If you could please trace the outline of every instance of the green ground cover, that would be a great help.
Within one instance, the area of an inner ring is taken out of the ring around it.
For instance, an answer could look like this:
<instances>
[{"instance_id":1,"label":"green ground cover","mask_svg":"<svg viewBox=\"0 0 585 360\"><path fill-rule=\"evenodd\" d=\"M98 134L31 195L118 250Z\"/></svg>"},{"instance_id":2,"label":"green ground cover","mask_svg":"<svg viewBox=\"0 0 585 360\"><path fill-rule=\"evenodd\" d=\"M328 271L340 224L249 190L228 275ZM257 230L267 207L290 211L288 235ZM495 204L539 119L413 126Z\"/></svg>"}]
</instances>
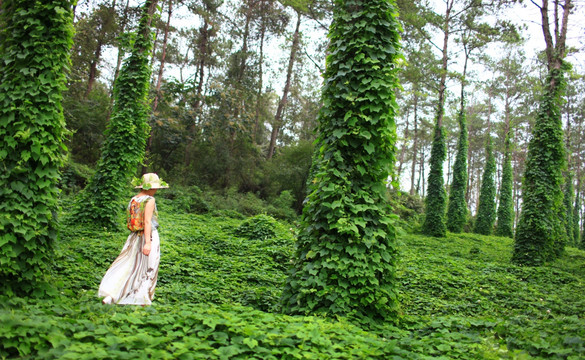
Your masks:
<instances>
[{"instance_id":1,"label":"green ground cover","mask_svg":"<svg viewBox=\"0 0 585 360\"><path fill-rule=\"evenodd\" d=\"M161 223L162 252L158 286L153 307L102 306L96 296L99 281L119 251L127 235L125 230L107 231L71 223L63 226L48 279L56 290L49 298L33 299L0 297L0 359L368 359L585 359L585 251L569 248L560 260L543 267L519 267L511 264L512 244L511 239L470 234L451 234L442 239L404 234L399 236L401 257L398 269L400 288L401 316L397 324L380 324L366 327L347 319L284 316L280 314L279 299L294 246L295 225L263 216L245 217L233 212L198 214L185 213L177 201L157 197ZM65 219L70 207L64 202Z\"/></svg>"}]
</instances>

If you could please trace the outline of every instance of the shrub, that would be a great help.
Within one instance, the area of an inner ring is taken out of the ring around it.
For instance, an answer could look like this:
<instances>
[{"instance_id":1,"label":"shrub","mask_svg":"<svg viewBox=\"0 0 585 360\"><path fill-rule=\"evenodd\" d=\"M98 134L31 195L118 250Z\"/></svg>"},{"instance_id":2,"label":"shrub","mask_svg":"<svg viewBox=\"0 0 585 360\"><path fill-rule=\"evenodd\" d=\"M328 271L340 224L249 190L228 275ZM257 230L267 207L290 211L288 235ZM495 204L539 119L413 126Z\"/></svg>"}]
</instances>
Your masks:
<instances>
[{"instance_id":1,"label":"shrub","mask_svg":"<svg viewBox=\"0 0 585 360\"><path fill-rule=\"evenodd\" d=\"M265 215L258 215L244 221L234 232L235 235L247 238L253 240L260 240L273 237L275 236L275 221L272 217Z\"/></svg>"}]
</instances>

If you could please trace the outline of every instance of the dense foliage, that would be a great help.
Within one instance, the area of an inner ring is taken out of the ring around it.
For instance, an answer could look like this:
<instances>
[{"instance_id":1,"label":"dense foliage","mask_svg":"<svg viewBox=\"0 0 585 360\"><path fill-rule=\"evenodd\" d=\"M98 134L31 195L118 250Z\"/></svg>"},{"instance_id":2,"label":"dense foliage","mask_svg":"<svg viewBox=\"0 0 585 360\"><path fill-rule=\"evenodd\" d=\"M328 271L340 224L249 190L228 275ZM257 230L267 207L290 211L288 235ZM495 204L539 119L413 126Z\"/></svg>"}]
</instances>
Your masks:
<instances>
[{"instance_id":1,"label":"dense foliage","mask_svg":"<svg viewBox=\"0 0 585 360\"><path fill-rule=\"evenodd\" d=\"M571 172L567 172L564 181L563 206L565 230L566 234L566 238L565 243L568 245L572 245L573 241L574 221L574 214L573 203L574 198L573 175Z\"/></svg>"},{"instance_id":2,"label":"dense foliage","mask_svg":"<svg viewBox=\"0 0 585 360\"><path fill-rule=\"evenodd\" d=\"M125 62L114 88L114 104L111 117L106 129L104 142L95 173L87 186L80 196L77 205L76 220L86 222L93 222L110 227L115 226L116 215L122 207L119 202L124 189L144 157L146 142L150 129L148 122L149 107L147 102L150 74L149 60L153 41L150 26L153 8L156 4L156 0L149 0L144 3L140 21L133 45L132 53Z\"/></svg>"},{"instance_id":3,"label":"dense foliage","mask_svg":"<svg viewBox=\"0 0 585 360\"><path fill-rule=\"evenodd\" d=\"M572 236L572 242L573 246L578 246L585 245L585 244L582 244L581 239L580 213L581 204L580 203L580 197L578 192L577 195L575 199L575 203L573 211L573 220L574 220Z\"/></svg>"},{"instance_id":4,"label":"dense foliage","mask_svg":"<svg viewBox=\"0 0 585 360\"><path fill-rule=\"evenodd\" d=\"M499 198L497 213L497 222L495 234L499 236L513 237L514 231L513 224L514 226L514 213L513 190L513 172L509 147L509 138L507 135L506 140L506 147L502 167L502 173L500 185Z\"/></svg>"},{"instance_id":5,"label":"dense foliage","mask_svg":"<svg viewBox=\"0 0 585 360\"><path fill-rule=\"evenodd\" d=\"M69 51L73 35L71 4L70 0L59 0L47 2L2 0L0 6L0 215L0 293L24 292L29 294L36 287L35 283L42 279L47 263L51 260L53 244L57 236L57 207L59 168L63 163L65 125L61 103L65 80L65 70L69 64Z\"/></svg>"},{"instance_id":6,"label":"dense foliage","mask_svg":"<svg viewBox=\"0 0 585 360\"><path fill-rule=\"evenodd\" d=\"M388 209L385 183L394 161L395 125L396 105L394 92L398 85L396 64L401 55L399 40L400 25L397 19L397 8L393 1L337 0L334 9L334 19L329 32L330 43L326 70L324 75L323 104L319 117L317 145L318 149L312 171L312 180L304 210L294 263L283 294L285 312L296 314L348 315L366 319L394 320L397 314L395 277L396 250L395 231Z\"/></svg>"},{"instance_id":7,"label":"dense foliage","mask_svg":"<svg viewBox=\"0 0 585 360\"><path fill-rule=\"evenodd\" d=\"M474 228L474 232L479 234L488 235L492 233L494 223L496 219L496 206L495 202L496 194L495 178L496 166L495 157L493 151L492 141L489 136L486 146L486 162L482 178L482 179L477 216Z\"/></svg>"},{"instance_id":8,"label":"dense foliage","mask_svg":"<svg viewBox=\"0 0 585 360\"><path fill-rule=\"evenodd\" d=\"M48 274L57 291L54 296L37 299L0 296L0 358L95 359L116 359L149 357L161 359L220 358L239 359L303 358L360 359L529 359L533 358L576 359L584 357L585 322L580 315L585 311L584 286L585 252L570 247L560 260L541 267L524 267L510 264L513 242L507 238L460 234L437 239L414 235L400 235L401 260L397 266L398 291L401 302L401 317L397 325L387 322L365 329L364 323L314 317L281 315L279 298L286 279L286 270L294 253L295 226L269 219L266 223L231 212L230 217L213 214L200 215L187 213L180 197L171 198L157 195L162 245L159 279L153 305L149 307L102 306L96 296L100 279L119 252L127 236L122 213L117 231L106 231L92 224L74 224L65 226L55 244L55 259ZM246 234L274 232L273 236L259 237L235 235L239 228L253 229L253 222L260 226ZM68 198L62 208L71 211Z\"/></svg>"},{"instance_id":9,"label":"dense foliage","mask_svg":"<svg viewBox=\"0 0 585 360\"><path fill-rule=\"evenodd\" d=\"M455 233L461 233L467 220L467 213L468 213L466 200L467 184L468 179L467 168L468 146L468 132L465 112L461 110L458 114L459 126L459 139L457 153L453 169L453 179L449 195L449 200L447 214L447 221L446 225L448 230Z\"/></svg>"},{"instance_id":10,"label":"dense foliage","mask_svg":"<svg viewBox=\"0 0 585 360\"><path fill-rule=\"evenodd\" d=\"M428 182L427 195L425 199L425 215L422 227L423 234L436 237L444 237L446 234L445 213L446 199L446 192L444 187L443 172L443 165L446 155L445 135L443 127L436 122L435 124L433 141L431 150L430 167Z\"/></svg>"},{"instance_id":11,"label":"dense foliage","mask_svg":"<svg viewBox=\"0 0 585 360\"><path fill-rule=\"evenodd\" d=\"M560 98L563 91L564 77L564 69L552 69L548 75L545 89L533 130L533 136L529 145L524 176L522 209L515 236L515 247L513 259L516 263L528 265L541 265L546 261L556 258L563 250L566 234L563 221L564 213L562 185L563 181L562 171L565 167L565 152L560 111ZM557 86L551 87L552 83L556 82Z\"/></svg>"}]
</instances>

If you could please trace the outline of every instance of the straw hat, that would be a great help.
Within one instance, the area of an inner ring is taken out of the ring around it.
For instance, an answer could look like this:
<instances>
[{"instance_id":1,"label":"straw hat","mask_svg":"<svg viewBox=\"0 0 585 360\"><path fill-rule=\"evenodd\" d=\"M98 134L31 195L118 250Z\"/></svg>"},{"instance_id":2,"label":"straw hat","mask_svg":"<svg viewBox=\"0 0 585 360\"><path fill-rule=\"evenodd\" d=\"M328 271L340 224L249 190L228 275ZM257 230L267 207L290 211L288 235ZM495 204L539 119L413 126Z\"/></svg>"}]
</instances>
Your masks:
<instances>
[{"instance_id":1,"label":"straw hat","mask_svg":"<svg viewBox=\"0 0 585 360\"><path fill-rule=\"evenodd\" d=\"M167 183L158 177L157 173L147 173L142 176L141 180L135 179L134 184L136 185L135 188L140 188L145 190L156 189L167 188L169 187Z\"/></svg>"}]
</instances>

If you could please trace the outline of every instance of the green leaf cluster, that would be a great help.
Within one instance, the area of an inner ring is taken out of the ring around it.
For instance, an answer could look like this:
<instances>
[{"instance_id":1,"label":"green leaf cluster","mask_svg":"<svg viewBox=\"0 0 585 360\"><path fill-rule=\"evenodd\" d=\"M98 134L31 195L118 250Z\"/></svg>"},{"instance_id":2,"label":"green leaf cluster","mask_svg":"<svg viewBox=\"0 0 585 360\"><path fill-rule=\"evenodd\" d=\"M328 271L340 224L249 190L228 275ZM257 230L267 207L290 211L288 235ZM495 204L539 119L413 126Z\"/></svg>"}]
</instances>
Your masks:
<instances>
[{"instance_id":1,"label":"green leaf cluster","mask_svg":"<svg viewBox=\"0 0 585 360\"><path fill-rule=\"evenodd\" d=\"M495 234L499 236L504 236L512 238L514 233L514 213L513 190L513 172L509 147L509 135L505 138L507 143L502 166L502 175L500 188L499 201L497 212L497 222Z\"/></svg>"},{"instance_id":2,"label":"green leaf cluster","mask_svg":"<svg viewBox=\"0 0 585 360\"><path fill-rule=\"evenodd\" d=\"M581 206L579 192L575 199L575 204L573 210L573 229L572 233L573 237L573 245L580 248L585 249L585 244L581 240L580 217L580 212Z\"/></svg>"},{"instance_id":3,"label":"green leaf cluster","mask_svg":"<svg viewBox=\"0 0 585 360\"><path fill-rule=\"evenodd\" d=\"M512 260L518 264L531 265L541 265L545 262L557 258L564 249L566 230L562 219L565 217L564 211L562 186L563 182L562 172L566 166L566 160L560 109L561 95L565 86L564 69L554 69L549 72L546 81L546 86L534 126L532 139L530 140L523 182L523 198L522 209L515 237L514 254Z\"/></svg>"},{"instance_id":4,"label":"green leaf cluster","mask_svg":"<svg viewBox=\"0 0 585 360\"><path fill-rule=\"evenodd\" d=\"M395 90L399 85L397 75L397 61L402 58L399 37L400 26L394 1L378 0L337 0L335 4L333 21L329 32L330 43L322 95L323 105L319 117L317 147L311 172L312 180L309 186L309 194L303 212L295 259L282 296L285 312L296 314L344 315L367 319L392 320L398 315L395 282L396 234L386 197L386 181L392 170L396 134L394 118L396 113Z\"/></svg>"},{"instance_id":5,"label":"green leaf cluster","mask_svg":"<svg viewBox=\"0 0 585 360\"><path fill-rule=\"evenodd\" d=\"M126 59L114 86L114 103L111 117L106 129L105 138L95 173L86 188L79 196L75 213L76 221L96 223L108 227L116 227L116 216L122 207L120 203L121 196L127 187L132 175L144 157L146 143L150 130L148 122L149 108L147 98L151 71L149 66L150 54L152 47L153 38L149 27L151 15L149 9L152 0L148 0L143 6L142 13L130 56Z\"/></svg>"},{"instance_id":6,"label":"green leaf cluster","mask_svg":"<svg viewBox=\"0 0 585 360\"><path fill-rule=\"evenodd\" d=\"M496 196L495 177L496 166L491 137L488 133L488 138L486 148L486 164L484 170L480 191L477 216L473 232L480 234L487 235L492 234L493 228L496 218L496 207L495 200Z\"/></svg>"},{"instance_id":7,"label":"green leaf cluster","mask_svg":"<svg viewBox=\"0 0 585 360\"><path fill-rule=\"evenodd\" d=\"M44 2L3 0L0 5L0 293L24 292L29 293L36 290L51 257L53 245L57 235L57 208L59 168L64 163L64 138L66 131L61 100L66 81L65 72L69 64L69 53L73 35L71 2L67 0Z\"/></svg>"},{"instance_id":8,"label":"green leaf cluster","mask_svg":"<svg viewBox=\"0 0 585 360\"><path fill-rule=\"evenodd\" d=\"M434 135L431 147L430 170L428 178L428 183L427 194L425 200L425 215L422 227L422 233L429 236L440 237L446 237L445 211L446 203L446 192L444 187L443 170L443 163L446 157L446 147L444 129L435 121Z\"/></svg>"},{"instance_id":9,"label":"green leaf cluster","mask_svg":"<svg viewBox=\"0 0 585 360\"><path fill-rule=\"evenodd\" d=\"M465 197L467 189L467 170L468 140L468 134L466 117L465 113L462 109L458 114L460 130L458 148L453 170L453 180L450 191L447 215L447 221L446 225L448 230L455 233L461 233L467 220L467 205Z\"/></svg>"},{"instance_id":10,"label":"green leaf cluster","mask_svg":"<svg viewBox=\"0 0 585 360\"><path fill-rule=\"evenodd\" d=\"M275 235L275 219L269 216L262 214L260 214L246 220L236 229L234 233L239 236L245 237L249 239L256 239L260 240L272 237Z\"/></svg>"},{"instance_id":11,"label":"green leaf cluster","mask_svg":"<svg viewBox=\"0 0 585 360\"><path fill-rule=\"evenodd\" d=\"M564 220L566 235L567 236L566 243L568 245L572 245L573 238L574 224L574 215L573 202L574 192L573 179L573 175L570 171L567 172L564 180L565 182L563 197L564 216Z\"/></svg>"}]
</instances>

